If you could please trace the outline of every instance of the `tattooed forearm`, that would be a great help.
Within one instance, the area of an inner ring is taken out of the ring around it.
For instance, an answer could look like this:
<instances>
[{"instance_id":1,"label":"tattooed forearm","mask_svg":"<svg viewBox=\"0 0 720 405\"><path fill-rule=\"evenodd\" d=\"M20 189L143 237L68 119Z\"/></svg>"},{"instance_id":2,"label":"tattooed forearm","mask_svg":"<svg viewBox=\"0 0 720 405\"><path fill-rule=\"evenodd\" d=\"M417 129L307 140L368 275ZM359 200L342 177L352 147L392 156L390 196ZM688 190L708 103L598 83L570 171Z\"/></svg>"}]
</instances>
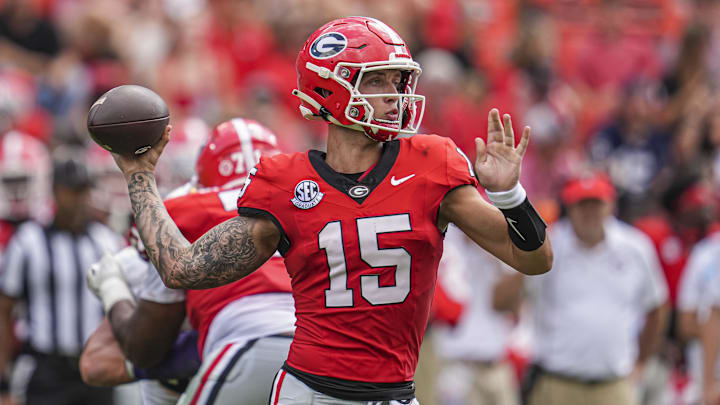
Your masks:
<instances>
[{"instance_id":1,"label":"tattooed forearm","mask_svg":"<svg viewBox=\"0 0 720 405\"><path fill-rule=\"evenodd\" d=\"M194 289L209 288L223 285L243 277L259 267L273 252L265 248L261 249L257 248L253 235L257 221L250 218L238 217L227 221L213 228L191 245L184 237L167 212L158 194L152 172L133 173L128 180L128 189L137 227L147 251L148 256L157 269L165 284L172 288L185 288Z\"/></svg>"},{"instance_id":2,"label":"tattooed forearm","mask_svg":"<svg viewBox=\"0 0 720 405\"><path fill-rule=\"evenodd\" d=\"M255 219L243 217L236 217L220 224L213 228L196 241L190 248L190 253L179 258L174 264L172 274L182 285L191 285L194 289L209 288L229 283L247 275L264 263L272 253L261 253L256 245L253 236L254 227L258 225Z\"/></svg>"}]
</instances>

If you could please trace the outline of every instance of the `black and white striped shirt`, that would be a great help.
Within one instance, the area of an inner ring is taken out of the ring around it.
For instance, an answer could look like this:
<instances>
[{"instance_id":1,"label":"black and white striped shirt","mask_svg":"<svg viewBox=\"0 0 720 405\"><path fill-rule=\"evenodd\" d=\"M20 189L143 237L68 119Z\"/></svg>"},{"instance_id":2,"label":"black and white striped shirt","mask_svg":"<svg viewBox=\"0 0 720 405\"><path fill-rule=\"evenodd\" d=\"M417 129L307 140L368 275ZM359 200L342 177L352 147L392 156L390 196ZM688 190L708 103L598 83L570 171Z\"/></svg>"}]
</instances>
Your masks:
<instances>
[{"instance_id":1,"label":"black and white striped shirt","mask_svg":"<svg viewBox=\"0 0 720 405\"><path fill-rule=\"evenodd\" d=\"M28 327L26 341L33 350L41 353L68 356L78 356L85 342L104 317L101 302L86 288L85 273L91 264L99 260L104 251L115 252L122 246L122 239L105 226L97 223L91 223L84 235L74 235L56 228L29 221L20 226L8 245L0 261L0 292L8 296L22 300L26 307L25 315Z\"/></svg>"}]
</instances>

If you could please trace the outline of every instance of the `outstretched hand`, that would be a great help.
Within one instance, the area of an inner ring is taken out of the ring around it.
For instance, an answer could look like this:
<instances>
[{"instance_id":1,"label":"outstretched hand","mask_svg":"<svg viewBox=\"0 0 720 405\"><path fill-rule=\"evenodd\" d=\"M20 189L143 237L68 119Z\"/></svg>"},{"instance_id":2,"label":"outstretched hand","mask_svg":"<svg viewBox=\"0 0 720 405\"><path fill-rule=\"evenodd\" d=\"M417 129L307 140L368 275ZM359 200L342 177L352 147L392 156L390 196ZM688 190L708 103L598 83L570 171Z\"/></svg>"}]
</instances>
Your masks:
<instances>
[{"instance_id":1,"label":"outstretched hand","mask_svg":"<svg viewBox=\"0 0 720 405\"><path fill-rule=\"evenodd\" d=\"M522 137L517 147L514 146L514 135L510 114L505 114L501 122L499 110L493 108L488 114L488 129L487 144L480 138L475 138L477 155L475 163L475 171L480 184L489 191L496 192L509 190L516 185L520 177L522 161L529 142L530 128L526 126L523 130Z\"/></svg>"},{"instance_id":2,"label":"outstretched hand","mask_svg":"<svg viewBox=\"0 0 720 405\"><path fill-rule=\"evenodd\" d=\"M127 180L133 173L144 172L154 173L156 163L170 139L170 134L172 129L171 125L167 125L160 140L151 148L146 152L138 156L127 157L116 153L111 153L113 158Z\"/></svg>"}]
</instances>

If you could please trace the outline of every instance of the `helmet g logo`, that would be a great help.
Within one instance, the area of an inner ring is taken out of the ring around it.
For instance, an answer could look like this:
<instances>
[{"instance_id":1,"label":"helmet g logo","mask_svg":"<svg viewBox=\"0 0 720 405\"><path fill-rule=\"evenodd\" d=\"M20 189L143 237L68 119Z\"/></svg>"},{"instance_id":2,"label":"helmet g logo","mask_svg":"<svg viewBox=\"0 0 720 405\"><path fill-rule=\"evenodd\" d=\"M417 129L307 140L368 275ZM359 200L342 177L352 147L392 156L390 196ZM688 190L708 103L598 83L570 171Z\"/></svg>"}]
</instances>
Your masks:
<instances>
[{"instance_id":1,"label":"helmet g logo","mask_svg":"<svg viewBox=\"0 0 720 405\"><path fill-rule=\"evenodd\" d=\"M310 55L317 59L328 59L344 51L347 46L347 39L343 34L335 32L329 32L321 35L317 38L313 42L310 48Z\"/></svg>"}]
</instances>

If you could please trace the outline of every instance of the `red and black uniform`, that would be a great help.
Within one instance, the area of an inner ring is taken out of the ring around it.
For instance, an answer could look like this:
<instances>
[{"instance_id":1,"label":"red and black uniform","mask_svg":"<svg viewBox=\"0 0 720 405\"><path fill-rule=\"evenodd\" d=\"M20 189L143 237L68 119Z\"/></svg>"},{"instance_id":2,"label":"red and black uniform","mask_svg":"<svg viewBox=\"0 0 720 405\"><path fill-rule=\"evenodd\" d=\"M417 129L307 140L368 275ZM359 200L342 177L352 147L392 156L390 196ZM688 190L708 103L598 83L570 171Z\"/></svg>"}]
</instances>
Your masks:
<instances>
[{"instance_id":1,"label":"red and black uniform","mask_svg":"<svg viewBox=\"0 0 720 405\"><path fill-rule=\"evenodd\" d=\"M437 268L442 252L443 233L437 226L439 208L444 196L454 188L466 185L477 186L470 163L450 139L432 135L416 135L410 138L386 142L378 163L358 181L334 171L325 161L325 154L319 151L264 157L253 171L238 201L238 214L246 216L268 215L283 232L279 247L291 278L296 309L297 327L285 369L313 389L341 399L375 400L412 398L414 389L412 382L435 288Z\"/></svg>"}]
</instances>

